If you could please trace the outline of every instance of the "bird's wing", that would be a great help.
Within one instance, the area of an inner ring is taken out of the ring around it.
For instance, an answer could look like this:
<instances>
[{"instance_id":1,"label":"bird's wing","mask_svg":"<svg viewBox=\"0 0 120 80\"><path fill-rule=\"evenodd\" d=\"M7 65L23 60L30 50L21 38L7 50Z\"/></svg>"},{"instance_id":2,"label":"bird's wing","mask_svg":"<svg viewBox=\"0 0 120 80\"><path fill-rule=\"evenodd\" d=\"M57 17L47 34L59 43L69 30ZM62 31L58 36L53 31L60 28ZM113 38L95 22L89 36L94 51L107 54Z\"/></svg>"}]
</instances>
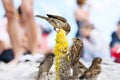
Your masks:
<instances>
[{"instance_id":1,"label":"bird's wing","mask_svg":"<svg viewBox=\"0 0 120 80\"><path fill-rule=\"evenodd\" d=\"M53 18L60 20L64 22L66 22L68 21L64 18L60 16L55 15L47 14L48 17Z\"/></svg>"},{"instance_id":2,"label":"bird's wing","mask_svg":"<svg viewBox=\"0 0 120 80\"><path fill-rule=\"evenodd\" d=\"M94 75L96 75L100 73L102 71L98 69L99 70L94 70Z\"/></svg>"},{"instance_id":3,"label":"bird's wing","mask_svg":"<svg viewBox=\"0 0 120 80\"><path fill-rule=\"evenodd\" d=\"M46 57L40 64L38 67L38 68L45 63L46 59Z\"/></svg>"},{"instance_id":4,"label":"bird's wing","mask_svg":"<svg viewBox=\"0 0 120 80\"><path fill-rule=\"evenodd\" d=\"M81 47L76 54L76 56L75 61L78 62L80 58L83 51L83 49Z\"/></svg>"},{"instance_id":5,"label":"bird's wing","mask_svg":"<svg viewBox=\"0 0 120 80\"><path fill-rule=\"evenodd\" d=\"M88 68L80 61L78 61L78 67L81 68L81 67L86 71Z\"/></svg>"},{"instance_id":6,"label":"bird's wing","mask_svg":"<svg viewBox=\"0 0 120 80\"><path fill-rule=\"evenodd\" d=\"M78 62L80 57L79 58L77 47L78 46L74 45L74 51L73 56L73 60L75 64Z\"/></svg>"},{"instance_id":7,"label":"bird's wing","mask_svg":"<svg viewBox=\"0 0 120 80\"><path fill-rule=\"evenodd\" d=\"M35 17L38 17L44 19L48 21L49 19L49 18L39 15L35 15Z\"/></svg>"}]
</instances>

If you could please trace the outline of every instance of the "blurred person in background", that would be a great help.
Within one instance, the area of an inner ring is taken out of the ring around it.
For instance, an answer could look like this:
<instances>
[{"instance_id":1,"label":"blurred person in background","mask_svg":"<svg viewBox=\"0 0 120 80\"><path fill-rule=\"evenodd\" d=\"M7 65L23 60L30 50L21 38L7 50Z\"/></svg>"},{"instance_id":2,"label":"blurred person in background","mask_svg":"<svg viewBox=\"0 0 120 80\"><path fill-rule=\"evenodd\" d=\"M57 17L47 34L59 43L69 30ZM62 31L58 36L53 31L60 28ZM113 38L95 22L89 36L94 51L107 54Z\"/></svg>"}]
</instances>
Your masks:
<instances>
[{"instance_id":1,"label":"blurred person in background","mask_svg":"<svg viewBox=\"0 0 120 80\"><path fill-rule=\"evenodd\" d=\"M22 38L22 46L25 52L24 51L25 54L21 59L20 61L41 61L43 59L42 56L43 58L45 54L46 55L52 52L52 50L53 49L49 48L47 40L48 36L49 35L51 31L50 32L49 28L46 29L44 28L45 26L39 23L35 23L36 25L37 31L38 35L37 33L38 39L38 43L36 45L36 54L33 55L30 50L28 46L30 46L28 44L29 42L28 41L27 28L24 17L22 14L23 14L23 12L21 8L21 5L18 9L19 17L20 28L19 31L21 29L20 33L21 31L22 33L23 38L22 36L23 40ZM42 59L40 59L41 57Z\"/></svg>"},{"instance_id":2,"label":"blurred person in background","mask_svg":"<svg viewBox=\"0 0 120 80\"><path fill-rule=\"evenodd\" d=\"M42 53L48 53L46 52L50 53L48 52L53 52L53 50L50 46L49 48L48 37L52 30L48 27L46 27L42 24L39 23L39 27L38 25L39 29L41 29L41 35L42 33L41 41L44 43L41 43L38 47L38 48L41 52Z\"/></svg>"},{"instance_id":3,"label":"blurred person in background","mask_svg":"<svg viewBox=\"0 0 120 80\"><path fill-rule=\"evenodd\" d=\"M6 14L8 21L8 32L10 36L11 43L14 55L14 59L9 63L17 63L23 55L23 50L23 46L25 46L24 48L27 48L31 53L34 58L38 58L39 54L40 55L39 53L38 46L39 45L42 43L41 40L41 36L37 30L38 30L36 26L37 26L34 19L33 12L33 0L22 0L22 4L21 6L22 12L21 16L22 20L19 20L18 14L14 7L13 2L13 0L2 0L4 8L5 8ZM23 24L27 27L19 27L23 25L20 24L20 22L24 22L21 24ZM23 36L24 33L27 36ZM44 55L45 54L41 54L42 55L43 55L42 57L44 57ZM24 44L25 41L25 45Z\"/></svg>"},{"instance_id":4,"label":"blurred person in background","mask_svg":"<svg viewBox=\"0 0 120 80\"><path fill-rule=\"evenodd\" d=\"M120 45L120 19L117 24L117 27L116 31L113 32L111 36L112 40L110 44L110 46L111 48L118 44Z\"/></svg>"},{"instance_id":5,"label":"blurred person in background","mask_svg":"<svg viewBox=\"0 0 120 80\"><path fill-rule=\"evenodd\" d=\"M1 46L0 47L0 53L1 53L0 57L0 61L6 62L7 63L14 59L14 54L11 42L11 39L9 35L8 28L8 21L6 17L6 16L2 19L1 19L0 23L1 21L0 28L0 42ZM22 42L21 47L21 54L27 53L28 49L28 42L27 37L25 31L25 23L23 18L22 15L21 7L19 7L18 10L15 11L18 12L17 18L19 18L19 21L18 22L20 25L19 29L20 33L18 33L22 35L20 37L21 39L21 44Z\"/></svg>"},{"instance_id":6,"label":"blurred person in background","mask_svg":"<svg viewBox=\"0 0 120 80\"><path fill-rule=\"evenodd\" d=\"M85 61L90 61L94 59L92 58L99 57L100 57L104 60L111 60L110 52L109 48L109 44L107 44L107 43L100 32L99 31L95 29L93 24L82 24L80 28L80 33L82 37L81 39L83 40L84 46L84 51L83 56L82 56Z\"/></svg>"},{"instance_id":7,"label":"blurred person in background","mask_svg":"<svg viewBox=\"0 0 120 80\"><path fill-rule=\"evenodd\" d=\"M86 11L84 8L85 3L86 5L87 0L77 0L77 3L78 7L75 11L74 15L75 15L76 22L78 27L78 30L76 34L76 37L79 37L80 35L79 30L81 26L81 24L86 23L90 23L89 18L90 20L90 11L91 5L89 4L87 4L88 8Z\"/></svg>"},{"instance_id":8,"label":"blurred person in background","mask_svg":"<svg viewBox=\"0 0 120 80\"><path fill-rule=\"evenodd\" d=\"M10 39L8 31L8 23L7 25L8 22L6 16L4 16L4 18L0 20L0 61L3 61L7 63L12 60L13 60L14 56L13 57L13 52Z\"/></svg>"},{"instance_id":9,"label":"blurred person in background","mask_svg":"<svg viewBox=\"0 0 120 80\"><path fill-rule=\"evenodd\" d=\"M116 31L113 32L111 36L112 39L110 45L111 49L111 53L114 58L115 58L115 62L116 62L120 63L120 19L117 24L117 28Z\"/></svg>"},{"instance_id":10,"label":"blurred person in background","mask_svg":"<svg viewBox=\"0 0 120 80\"><path fill-rule=\"evenodd\" d=\"M37 50L35 51L39 54L33 56L33 54L32 56L28 46L28 42L26 25L24 17L23 18L22 13L21 6L20 6L17 11L18 13L17 18L20 20L18 21L20 26L19 25L19 29L20 33L18 34L21 34L21 44L22 42L21 47L22 48L21 52L23 55L22 57L21 55L20 61L35 61L39 59L41 55L38 53L41 53L47 55L47 54L52 52L52 48L49 48L47 40L49 34L50 34L51 31L48 27L46 30L46 27L45 29L43 25L36 23L37 26L36 26L38 30L37 29L38 33L38 36L41 36L41 38L39 38L39 41L37 45ZM14 59L14 56L12 47L10 37L8 31L8 22L6 17L5 15L4 19L1 20L0 29L0 45L1 43L0 48L0 61L3 61L7 63ZM44 43L40 43L41 40Z\"/></svg>"}]
</instances>

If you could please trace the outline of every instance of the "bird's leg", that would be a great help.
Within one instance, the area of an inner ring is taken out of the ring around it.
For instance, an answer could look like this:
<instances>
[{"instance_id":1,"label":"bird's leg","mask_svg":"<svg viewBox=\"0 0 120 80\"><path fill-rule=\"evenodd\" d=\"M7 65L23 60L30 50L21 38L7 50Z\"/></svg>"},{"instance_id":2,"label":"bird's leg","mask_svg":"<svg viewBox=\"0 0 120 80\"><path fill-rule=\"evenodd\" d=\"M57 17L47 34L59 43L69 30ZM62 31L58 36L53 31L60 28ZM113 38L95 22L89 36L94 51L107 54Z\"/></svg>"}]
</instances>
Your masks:
<instances>
[{"instance_id":1,"label":"bird's leg","mask_svg":"<svg viewBox=\"0 0 120 80\"><path fill-rule=\"evenodd\" d=\"M49 76L49 72L47 72L48 80L50 80Z\"/></svg>"},{"instance_id":2,"label":"bird's leg","mask_svg":"<svg viewBox=\"0 0 120 80\"><path fill-rule=\"evenodd\" d=\"M41 74L42 73L38 72L37 80L39 80L40 77L41 79Z\"/></svg>"}]
</instances>

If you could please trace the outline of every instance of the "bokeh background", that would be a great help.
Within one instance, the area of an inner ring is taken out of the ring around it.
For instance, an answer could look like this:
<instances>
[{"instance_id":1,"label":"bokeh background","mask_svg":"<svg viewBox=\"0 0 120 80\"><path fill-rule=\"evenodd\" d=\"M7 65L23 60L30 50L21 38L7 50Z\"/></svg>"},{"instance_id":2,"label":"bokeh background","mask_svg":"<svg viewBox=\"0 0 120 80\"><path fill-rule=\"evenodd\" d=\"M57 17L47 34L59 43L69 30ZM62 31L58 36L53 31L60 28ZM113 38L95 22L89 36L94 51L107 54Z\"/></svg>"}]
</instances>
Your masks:
<instances>
[{"instance_id":1,"label":"bokeh background","mask_svg":"<svg viewBox=\"0 0 120 80\"><path fill-rule=\"evenodd\" d=\"M79 55L81 56L80 61L83 62L87 67L92 61L95 57L99 57L103 59L102 69L103 70L102 73L98 79L98 80L117 80L120 79L120 71L119 70L120 69L120 35L118 40L116 40L116 37L118 38L118 36L114 37L111 39L111 34L119 28L119 34L120 34L120 0L87 0L87 2L88 4L91 4L91 10L90 10L90 22L95 25L95 29L92 30L91 33L94 32L96 30L96 32L98 31L99 34L96 34L94 33L92 37L93 38L93 41L89 39L91 36L90 34L86 39L84 38L82 40L84 44L83 53ZM55 45L56 32L53 30L52 26L46 21L39 18L35 18L35 19L37 23L40 23L39 28L36 29L39 29L44 32L44 29L47 30L47 29L49 30L50 29L51 32L49 32L50 34L47 33L40 33L40 37L42 35L42 37L40 41L42 42L42 45L37 46L40 52L37 52L34 54L30 50L25 48L25 53L22 53L23 55L18 59L18 62L16 62L18 65L13 65L11 64L14 59L14 49L11 48L12 47L4 49L4 46L3 46L3 51L0 51L0 80L35 80L35 75L39 75L34 72L37 71L38 68L38 62L41 62L44 59L45 55L49 54L49 53L53 53L54 45ZM46 14L56 14L65 17L68 20L68 22L71 26L71 32L67 35L70 46L69 47L71 47L73 41L72 40L73 37L75 37L76 34L78 29L78 26L77 26L74 14L75 11L78 7L76 3L77 0L34 0L34 15L39 14L40 15L46 16ZM0 37L4 38L4 36L6 37L4 34L4 29L3 26L1 26L2 23L4 25L4 27L8 27L8 26L5 26L5 24L7 24L7 21L4 19L5 17L3 17L5 15L5 11L2 3L2 0L0 0ZM14 1L14 5L16 9L21 5L21 2L22 0L13 0ZM110 42L113 41L115 43L115 46L112 47L110 46ZM84 9L86 9L87 11L88 5L85 4ZM1 44L0 44L0 50L2 49ZM0 40L1 42L6 42L6 41ZM52 79L53 80L54 77L53 78L50 76L50 79ZM53 71L54 69L54 67L51 70ZM116 24L118 23L119 20L119 25ZM95 34L96 37L93 37L94 35ZM33 63L28 63L29 61ZM116 63L111 63L111 62L116 62ZM41 27L44 27L44 29L41 28ZM1 34L3 30L3 34ZM20 27L23 27L23 26L20 26ZM116 64L116 63L119 63L119 64ZM5 31L7 31L6 29ZM24 34L24 36L26 35ZM8 35L7 37L9 37ZM4 64L3 62L5 62ZM88 62L87 64L86 62ZM7 28L4 28L7 29ZM14 61L13 64L14 64ZM23 63L20 63L23 62ZM5 64L8 63L8 64ZM19 53L18 54L19 55ZM10 59L9 58L10 57Z\"/></svg>"},{"instance_id":2,"label":"bokeh background","mask_svg":"<svg viewBox=\"0 0 120 80\"><path fill-rule=\"evenodd\" d=\"M107 42L110 42L111 38L110 37L111 34L115 29L117 22L120 18L120 7L119 9L120 5L120 0L90 0L87 2L92 4L91 11L91 21L103 34L104 32L104 36ZM74 36L76 32L77 28L77 27L76 23L74 19L74 12L77 6L76 4L76 0L34 0L34 14L46 15L47 13L52 14L57 14L63 16L67 19L70 24L72 28L71 32L68 37L69 38L75 37ZM2 17L5 13L1 0L0 1L0 18L2 18ZM21 4L21 0L14 0L14 3L16 8ZM49 41L50 40L54 39L54 32L50 35L49 39L50 37ZM42 20L43 25L50 26L46 21ZM35 19L39 22L42 21L39 19ZM70 39L69 40L70 42Z\"/></svg>"}]
</instances>

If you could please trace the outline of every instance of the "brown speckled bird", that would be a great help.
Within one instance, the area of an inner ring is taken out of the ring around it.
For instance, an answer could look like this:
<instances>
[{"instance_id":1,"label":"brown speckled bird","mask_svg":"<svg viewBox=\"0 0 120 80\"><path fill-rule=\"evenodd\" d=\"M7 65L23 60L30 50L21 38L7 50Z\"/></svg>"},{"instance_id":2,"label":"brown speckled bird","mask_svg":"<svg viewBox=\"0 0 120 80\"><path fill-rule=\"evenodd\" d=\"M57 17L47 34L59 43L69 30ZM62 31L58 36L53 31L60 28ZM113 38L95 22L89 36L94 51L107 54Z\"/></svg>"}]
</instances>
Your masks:
<instances>
[{"instance_id":1,"label":"brown speckled bird","mask_svg":"<svg viewBox=\"0 0 120 80\"><path fill-rule=\"evenodd\" d=\"M50 71L52 64L53 66L54 56L56 56L52 53L50 53L50 55L49 53L43 61L42 61L38 67L39 69L37 80L40 80L38 79L42 77L41 76L43 72L47 72L47 76L48 74L49 70Z\"/></svg>"},{"instance_id":2,"label":"brown speckled bird","mask_svg":"<svg viewBox=\"0 0 120 80\"><path fill-rule=\"evenodd\" d=\"M102 63L102 59L97 57L98 58L94 58L94 60L92 62L91 67L90 65L89 69L87 69L84 73L80 78L80 79L93 80L97 80L97 76L101 73L101 68L100 64Z\"/></svg>"},{"instance_id":3,"label":"brown speckled bird","mask_svg":"<svg viewBox=\"0 0 120 80\"><path fill-rule=\"evenodd\" d=\"M57 29L63 29L66 33L66 35L70 32L71 28L69 24L66 19L60 16L55 15L47 14L48 17L45 17L40 15L36 15L36 17L38 17L44 19L50 23L54 28L55 31L57 31Z\"/></svg>"},{"instance_id":4,"label":"brown speckled bird","mask_svg":"<svg viewBox=\"0 0 120 80\"><path fill-rule=\"evenodd\" d=\"M81 40L78 38L73 38L72 41L73 39L73 44L70 50L70 51L69 55L71 68L73 69L73 76L76 76L81 73L82 68L79 66L83 66L83 65L79 60L82 53L83 48L83 44L82 40Z\"/></svg>"},{"instance_id":5,"label":"brown speckled bird","mask_svg":"<svg viewBox=\"0 0 120 80\"><path fill-rule=\"evenodd\" d=\"M86 70L88 69L82 62L78 61L77 64L75 64L73 68L74 72L73 70L73 76L76 76L83 75Z\"/></svg>"},{"instance_id":6,"label":"brown speckled bird","mask_svg":"<svg viewBox=\"0 0 120 80\"><path fill-rule=\"evenodd\" d=\"M72 41L73 39L73 44L70 50L69 58L70 58L71 65L73 66L79 61L80 57L80 56L82 53L83 48L83 44L82 40L81 40L78 38L73 38Z\"/></svg>"}]
</instances>

